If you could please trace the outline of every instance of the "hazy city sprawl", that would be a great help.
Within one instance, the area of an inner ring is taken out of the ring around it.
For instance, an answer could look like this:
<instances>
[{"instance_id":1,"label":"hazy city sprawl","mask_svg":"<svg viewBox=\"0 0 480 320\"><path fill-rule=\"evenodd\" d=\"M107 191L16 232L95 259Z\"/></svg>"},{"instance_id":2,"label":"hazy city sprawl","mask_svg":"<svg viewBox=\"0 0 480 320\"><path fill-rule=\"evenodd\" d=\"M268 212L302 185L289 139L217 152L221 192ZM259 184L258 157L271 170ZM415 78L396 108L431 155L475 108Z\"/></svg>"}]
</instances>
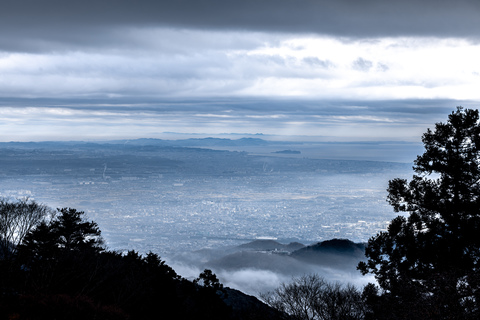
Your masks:
<instances>
[{"instance_id":1,"label":"hazy city sprawl","mask_svg":"<svg viewBox=\"0 0 480 320\"><path fill-rule=\"evenodd\" d=\"M275 239L284 243L296 241L306 244L334 238L347 238L353 241L362 242L386 227L394 215L385 198L388 179L411 176L411 164L375 161L331 160L308 158L300 150L306 147L299 144L290 149L280 144L269 143L259 139L245 139L243 149L257 152L244 152L195 147L173 146L161 140L107 143L36 143L2 144L0 175L0 192L3 197L29 197L54 208L69 207L84 211L99 224L109 248L119 250L153 251L165 256L175 253L244 243L256 239ZM228 141L224 140L210 141L212 148ZM196 143L206 144L205 140Z\"/></svg>"}]
</instances>

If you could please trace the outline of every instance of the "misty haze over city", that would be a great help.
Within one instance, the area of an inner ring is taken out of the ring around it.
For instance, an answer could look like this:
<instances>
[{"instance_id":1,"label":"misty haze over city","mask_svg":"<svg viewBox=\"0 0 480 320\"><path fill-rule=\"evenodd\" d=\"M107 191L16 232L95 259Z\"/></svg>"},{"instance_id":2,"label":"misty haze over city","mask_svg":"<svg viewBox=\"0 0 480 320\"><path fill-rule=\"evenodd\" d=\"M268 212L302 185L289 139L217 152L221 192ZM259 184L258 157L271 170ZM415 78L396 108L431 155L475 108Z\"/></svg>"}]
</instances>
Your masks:
<instances>
[{"instance_id":1,"label":"misty haze over city","mask_svg":"<svg viewBox=\"0 0 480 320\"><path fill-rule=\"evenodd\" d=\"M480 100L480 3L475 0L442 1L299 1L152 1L87 1L62 3L51 0L3 3L0 16L0 196L14 199L28 197L53 208L71 207L83 211L98 223L109 249L158 253L181 274L190 278L211 267L226 284L252 294L271 289L295 275L317 272L331 279L363 284L372 280L355 270L359 257L326 265L291 254L290 250L265 241L261 247L240 247L258 239L282 244L297 243L305 246L340 237L361 244L383 229L396 214L386 201L388 180L412 177L412 163L422 151L421 135L458 106L477 108Z\"/></svg>"},{"instance_id":2,"label":"misty haze over city","mask_svg":"<svg viewBox=\"0 0 480 320\"><path fill-rule=\"evenodd\" d=\"M195 276L205 267L211 268L230 284L253 294L271 288L294 275L312 272L328 274L330 279L360 281L355 267L359 257L345 264L325 265L298 261L284 255L261 254L249 251L240 257L235 256L244 251L234 248L256 240L274 240L283 244L295 242L306 245L336 238L348 239L355 242L366 242L373 234L385 229L394 212L385 201L388 180L398 177L408 177L411 172L411 163L372 160L390 147L390 157L395 150L412 154L420 148L417 144L399 143L328 144L323 143L273 142L251 137L238 139L134 140L94 144L78 142L24 143L2 143L0 196L18 198L29 197L54 208L67 206L87 212L88 217L97 222L110 249L123 251L134 250L144 253L157 252L184 276ZM337 160L332 149L341 152L357 149L372 155L363 160ZM252 282L252 277L260 278Z\"/></svg>"}]
</instances>

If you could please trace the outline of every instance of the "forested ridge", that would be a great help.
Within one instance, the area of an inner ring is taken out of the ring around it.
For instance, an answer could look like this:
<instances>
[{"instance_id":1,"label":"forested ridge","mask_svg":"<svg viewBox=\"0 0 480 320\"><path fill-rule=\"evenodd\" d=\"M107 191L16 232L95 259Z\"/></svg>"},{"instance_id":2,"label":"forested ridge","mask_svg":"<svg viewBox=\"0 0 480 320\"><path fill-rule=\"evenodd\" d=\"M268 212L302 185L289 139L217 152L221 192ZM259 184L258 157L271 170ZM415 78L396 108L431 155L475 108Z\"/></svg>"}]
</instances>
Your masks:
<instances>
[{"instance_id":1,"label":"forested ridge","mask_svg":"<svg viewBox=\"0 0 480 320\"><path fill-rule=\"evenodd\" d=\"M104 245L100 230L95 222L86 220L82 212L67 207L55 212L34 216L40 207L44 214L50 210L30 200L23 200L11 202L3 200L0 208L2 215L2 231L5 236L16 231L28 222L37 224L15 244L4 246L0 263L1 268L0 317L10 319L246 319L267 319L275 314L273 310L262 304L256 299L223 287L211 270L206 270L193 282L181 277L157 255L153 253L142 256L134 251L122 253L107 250ZM253 312L235 305L238 302L248 305Z\"/></svg>"}]
</instances>

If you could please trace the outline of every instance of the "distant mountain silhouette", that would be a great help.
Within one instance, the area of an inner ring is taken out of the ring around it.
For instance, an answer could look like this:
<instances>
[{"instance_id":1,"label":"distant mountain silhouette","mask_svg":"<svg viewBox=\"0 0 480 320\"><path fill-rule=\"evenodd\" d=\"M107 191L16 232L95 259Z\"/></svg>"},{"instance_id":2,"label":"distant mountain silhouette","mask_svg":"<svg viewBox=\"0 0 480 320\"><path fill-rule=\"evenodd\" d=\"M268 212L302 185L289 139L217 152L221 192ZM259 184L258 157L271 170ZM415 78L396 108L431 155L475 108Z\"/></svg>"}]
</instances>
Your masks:
<instances>
[{"instance_id":1,"label":"distant mountain silhouette","mask_svg":"<svg viewBox=\"0 0 480 320\"><path fill-rule=\"evenodd\" d=\"M213 147L218 146L222 147L229 146L255 146L272 144L272 142L268 141L258 138L244 138L236 139L218 138L209 137L205 138L194 138L174 140L169 140L146 138L137 139L125 141L119 141L121 140L113 141L112 143L132 145L139 146L166 146L189 147L195 147L199 146L204 147Z\"/></svg>"},{"instance_id":2,"label":"distant mountain silhouette","mask_svg":"<svg viewBox=\"0 0 480 320\"><path fill-rule=\"evenodd\" d=\"M312 251L317 252L327 252L334 253L354 254L363 253L365 249L365 244L361 243L355 243L350 240L346 239L336 239L323 241L310 246L308 246L297 251L297 253Z\"/></svg>"},{"instance_id":3,"label":"distant mountain silhouette","mask_svg":"<svg viewBox=\"0 0 480 320\"><path fill-rule=\"evenodd\" d=\"M266 145L270 143L262 139L256 138L243 138L234 140L230 139L218 138L203 138L199 139L191 138L181 141L183 146L193 145L204 146L248 146L255 145L255 146L262 145Z\"/></svg>"},{"instance_id":4,"label":"distant mountain silhouette","mask_svg":"<svg viewBox=\"0 0 480 320\"><path fill-rule=\"evenodd\" d=\"M206 262L205 267L214 269L235 270L252 268L260 270L270 270L282 273L287 274L293 270L302 270L306 272L309 267L316 266L337 269L347 271L352 271L356 269L358 262L365 259L364 251L366 245L362 243L355 243L346 239L333 239L306 246L297 242L293 242L289 244L283 244L273 240L257 240L234 247L216 256L210 255L210 259Z\"/></svg>"},{"instance_id":5,"label":"distant mountain silhouette","mask_svg":"<svg viewBox=\"0 0 480 320\"><path fill-rule=\"evenodd\" d=\"M174 140L169 140L150 138L142 138L130 140L113 140L94 143L81 141L53 141L31 142L0 142L0 147L5 148L35 149L42 148L54 148L52 149L64 148L68 149L77 147L83 149L103 147L111 148L115 148L119 146L124 147L143 147L147 146L156 147L204 147L249 146L260 146L276 144L281 144L281 142L272 141L268 141L258 138L247 138L233 139L208 137L206 138L194 138Z\"/></svg>"},{"instance_id":6,"label":"distant mountain silhouette","mask_svg":"<svg viewBox=\"0 0 480 320\"><path fill-rule=\"evenodd\" d=\"M365 243L355 243L347 239L333 239L313 244L315 245L308 246L292 252L290 256L296 259L310 263L335 267L345 267L352 264L356 266L356 263L360 260L365 259Z\"/></svg>"}]
</instances>

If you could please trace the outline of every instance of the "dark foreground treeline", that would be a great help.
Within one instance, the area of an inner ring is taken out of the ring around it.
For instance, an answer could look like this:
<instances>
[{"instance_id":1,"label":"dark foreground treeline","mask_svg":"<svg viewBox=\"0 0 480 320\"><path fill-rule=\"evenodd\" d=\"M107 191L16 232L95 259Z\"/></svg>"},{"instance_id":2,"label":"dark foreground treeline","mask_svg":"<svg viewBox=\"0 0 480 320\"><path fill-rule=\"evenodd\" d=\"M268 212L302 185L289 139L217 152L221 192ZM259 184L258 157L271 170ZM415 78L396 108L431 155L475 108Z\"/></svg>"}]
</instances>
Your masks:
<instances>
[{"instance_id":1,"label":"dark foreground treeline","mask_svg":"<svg viewBox=\"0 0 480 320\"><path fill-rule=\"evenodd\" d=\"M0 266L1 281L0 286L0 319L178 319L262 319L277 318L272 310L254 298L223 288L214 274L207 270L194 281L183 279L157 255L152 253L142 256L133 251L123 254L105 249L99 230L95 222L86 221L82 212L71 209L60 209L54 218L47 219L48 209L30 201L8 202L3 199L0 208L2 240Z\"/></svg>"}]
</instances>

